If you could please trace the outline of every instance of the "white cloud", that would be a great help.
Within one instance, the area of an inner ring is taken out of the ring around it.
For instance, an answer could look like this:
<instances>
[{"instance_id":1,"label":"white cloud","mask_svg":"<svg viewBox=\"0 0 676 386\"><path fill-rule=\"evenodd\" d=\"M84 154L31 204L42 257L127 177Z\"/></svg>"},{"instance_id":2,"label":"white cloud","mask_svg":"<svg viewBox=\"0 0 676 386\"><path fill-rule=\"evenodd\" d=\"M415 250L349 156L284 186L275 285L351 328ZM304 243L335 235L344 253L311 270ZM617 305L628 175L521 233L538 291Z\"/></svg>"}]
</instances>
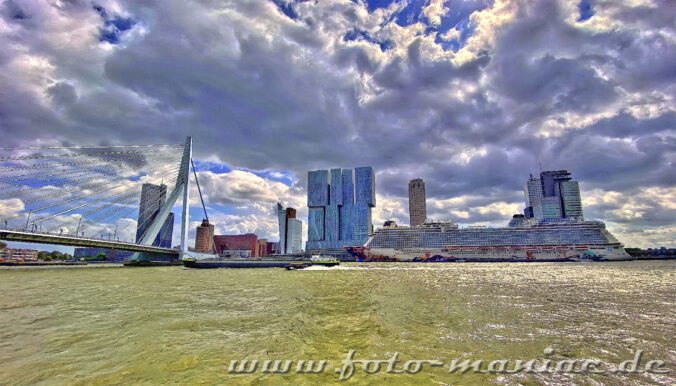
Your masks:
<instances>
[{"instance_id":1,"label":"white cloud","mask_svg":"<svg viewBox=\"0 0 676 386\"><path fill-rule=\"evenodd\" d=\"M423 13L428 20L430 25L437 27L441 24L441 17L445 15L449 10L445 5L446 0L431 0L429 4L423 9Z\"/></svg>"},{"instance_id":2,"label":"white cloud","mask_svg":"<svg viewBox=\"0 0 676 386\"><path fill-rule=\"evenodd\" d=\"M676 59L673 18L650 1L595 1L593 18L578 23L576 1L499 1L469 15L469 38L457 53L442 48L431 30L454 5L443 1L427 2L417 23L402 27L395 20L409 2L397 2L370 12L362 2L334 1L291 3L298 19L289 18L272 2L195 3L188 1L100 1L110 15L135 18L134 28L120 35L121 44L101 43L98 31L105 23L89 2L57 2L29 0L16 3L28 17L16 18L0 3L0 83L0 133L7 146L27 144L96 143L177 143L191 133L195 139L195 158L227 165L233 173L200 172L209 205L226 205L230 217L222 217L223 230L255 230L254 222L268 234L276 221L267 209L277 201L296 207L305 218L305 181L307 169L372 165L379 173L379 199L373 222L392 218L407 223L406 179L422 176L428 183L430 217L469 223L506 223L512 212L520 212L520 190L526 177L541 162L548 168L568 168L587 190L583 196L588 216L626 225L622 232L673 242L673 234L659 231L672 228L674 221L663 214L673 211L674 106L673 64ZM274 180L289 175L296 179L290 186L239 169L267 171ZM442 35L442 40L457 40L463 32L458 26ZM199 206L196 193L191 191L192 205ZM356 33L359 39L346 39L347 33Z\"/></svg>"}]
</instances>

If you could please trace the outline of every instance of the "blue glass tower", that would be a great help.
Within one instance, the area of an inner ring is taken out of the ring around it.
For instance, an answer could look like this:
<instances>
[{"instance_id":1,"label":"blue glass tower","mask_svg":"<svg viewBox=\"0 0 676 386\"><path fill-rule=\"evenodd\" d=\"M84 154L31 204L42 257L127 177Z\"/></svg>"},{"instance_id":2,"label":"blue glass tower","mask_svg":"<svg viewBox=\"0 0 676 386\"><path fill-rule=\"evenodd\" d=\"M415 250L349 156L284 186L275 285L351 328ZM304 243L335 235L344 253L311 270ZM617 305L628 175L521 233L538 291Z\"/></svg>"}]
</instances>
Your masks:
<instances>
[{"instance_id":1,"label":"blue glass tower","mask_svg":"<svg viewBox=\"0 0 676 386\"><path fill-rule=\"evenodd\" d=\"M308 221L309 225L308 234L307 250L341 249L346 246L362 245L368 239L368 235L372 232L371 209L376 206L375 195L375 176L372 167L360 167L355 169L337 169L309 171L308 176L308 204L309 210Z\"/></svg>"}]
</instances>

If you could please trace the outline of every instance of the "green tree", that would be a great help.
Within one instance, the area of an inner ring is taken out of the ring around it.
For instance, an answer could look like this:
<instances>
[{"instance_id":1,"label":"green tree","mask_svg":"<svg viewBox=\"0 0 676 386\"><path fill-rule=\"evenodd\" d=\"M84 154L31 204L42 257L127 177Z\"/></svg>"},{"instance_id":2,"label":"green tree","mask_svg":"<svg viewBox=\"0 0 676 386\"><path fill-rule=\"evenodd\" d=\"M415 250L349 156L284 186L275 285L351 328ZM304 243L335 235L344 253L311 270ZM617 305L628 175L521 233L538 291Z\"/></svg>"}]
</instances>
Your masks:
<instances>
[{"instance_id":1,"label":"green tree","mask_svg":"<svg viewBox=\"0 0 676 386\"><path fill-rule=\"evenodd\" d=\"M4 249L7 245L6 243L0 241L0 249Z\"/></svg>"},{"instance_id":2,"label":"green tree","mask_svg":"<svg viewBox=\"0 0 676 386\"><path fill-rule=\"evenodd\" d=\"M96 260L103 261L103 260L107 260L107 255L105 253L101 252L96 255Z\"/></svg>"},{"instance_id":3,"label":"green tree","mask_svg":"<svg viewBox=\"0 0 676 386\"><path fill-rule=\"evenodd\" d=\"M57 251L53 251L49 254L52 260L55 260L62 259L63 254L61 252Z\"/></svg>"}]
</instances>

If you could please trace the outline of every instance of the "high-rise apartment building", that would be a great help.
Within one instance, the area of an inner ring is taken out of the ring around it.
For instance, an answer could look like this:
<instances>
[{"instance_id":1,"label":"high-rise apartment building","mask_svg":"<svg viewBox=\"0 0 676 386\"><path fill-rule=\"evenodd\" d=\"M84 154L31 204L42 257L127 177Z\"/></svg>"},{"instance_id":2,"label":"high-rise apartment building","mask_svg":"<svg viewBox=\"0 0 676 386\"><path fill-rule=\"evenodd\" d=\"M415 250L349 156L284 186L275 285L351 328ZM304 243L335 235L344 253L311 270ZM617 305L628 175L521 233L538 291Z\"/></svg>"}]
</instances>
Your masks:
<instances>
[{"instance_id":1,"label":"high-rise apartment building","mask_svg":"<svg viewBox=\"0 0 676 386\"><path fill-rule=\"evenodd\" d=\"M195 244L195 252L214 253L214 225L209 223L208 219L203 219L201 225L197 227L196 233Z\"/></svg>"},{"instance_id":2,"label":"high-rise apartment building","mask_svg":"<svg viewBox=\"0 0 676 386\"><path fill-rule=\"evenodd\" d=\"M369 234L373 231L371 210L376 205L375 194L375 176L372 167L360 167L353 169L337 169L309 171L308 176L308 235L307 250L341 249L346 246L360 245L366 242Z\"/></svg>"},{"instance_id":3,"label":"high-rise apartment building","mask_svg":"<svg viewBox=\"0 0 676 386\"><path fill-rule=\"evenodd\" d=\"M535 178L531 175L524 188L526 206L524 213L527 218L536 218L538 221L565 218L573 218L583 220L583 215L579 185L578 181L573 181L568 170L558 170L556 171L542 171L539 178Z\"/></svg>"},{"instance_id":4,"label":"high-rise apartment building","mask_svg":"<svg viewBox=\"0 0 676 386\"><path fill-rule=\"evenodd\" d=\"M159 185L144 183L142 187L136 236L136 243L140 242L164 204L167 190L167 186L163 184ZM167 248L172 248L172 241L174 221L174 214L170 213L165 221L152 245Z\"/></svg>"},{"instance_id":5,"label":"high-rise apartment building","mask_svg":"<svg viewBox=\"0 0 676 386\"><path fill-rule=\"evenodd\" d=\"M410 226L418 226L423 224L426 220L426 200L425 185L422 179L417 178L409 181L408 191L409 193L409 204Z\"/></svg>"},{"instance_id":6,"label":"high-rise apartment building","mask_svg":"<svg viewBox=\"0 0 676 386\"><path fill-rule=\"evenodd\" d=\"M302 250L302 221L296 218L296 209L292 208L285 208L278 202L277 207L280 240L279 243L279 254L287 254L300 253Z\"/></svg>"}]
</instances>

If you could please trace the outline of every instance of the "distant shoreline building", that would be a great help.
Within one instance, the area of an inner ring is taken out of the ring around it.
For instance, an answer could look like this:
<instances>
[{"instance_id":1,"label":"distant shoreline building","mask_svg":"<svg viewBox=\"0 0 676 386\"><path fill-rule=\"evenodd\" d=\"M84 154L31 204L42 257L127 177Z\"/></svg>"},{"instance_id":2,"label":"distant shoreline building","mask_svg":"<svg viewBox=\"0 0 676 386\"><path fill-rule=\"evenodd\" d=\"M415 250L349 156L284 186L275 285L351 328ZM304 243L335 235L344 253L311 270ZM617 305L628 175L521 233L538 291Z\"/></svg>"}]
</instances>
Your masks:
<instances>
[{"instance_id":1,"label":"distant shoreline building","mask_svg":"<svg viewBox=\"0 0 676 386\"><path fill-rule=\"evenodd\" d=\"M195 244L195 251L205 253L214 253L214 225L209 223L208 219L203 219L201 225L197 227L196 231Z\"/></svg>"},{"instance_id":2,"label":"distant shoreline building","mask_svg":"<svg viewBox=\"0 0 676 386\"><path fill-rule=\"evenodd\" d=\"M284 208L281 203L277 203L277 209L279 229L279 254L289 254L300 253L302 250L302 221L296 218L296 209L292 208Z\"/></svg>"},{"instance_id":3,"label":"distant shoreline building","mask_svg":"<svg viewBox=\"0 0 676 386\"><path fill-rule=\"evenodd\" d=\"M354 169L343 169L317 170L308 172L308 240L306 246L308 251L342 250L344 247L363 244L373 230L371 209L376 206L375 189L375 176L372 167L359 167Z\"/></svg>"},{"instance_id":4,"label":"distant shoreline building","mask_svg":"<svg viewBox=\"0 0 676 386\"><path fill-rule=\"evenodd\" d=\"M426 220L426 198L425 185L423 180L419 178L409 180L408 193L409 191L409 206L410 226L418 226L424 224Z\"/></svg>"},{"instance_id":5,"label":"distant shoreline building","mask_svg":"<svg viewBox=\"0 0 676 386\"><path fill-rule=\"evenodd\" d=\"M110 262L119 263L132 256L132 252L117 250L102 248L84 247L79 248L74 249L73 257L77 260L95 257L101 254L105 254L105 260Z\"/></svg>"},{"instance_id":6,"label":"distant shoreline building","mask_svg":"<svg viewBox=\"0 0 676 386\"><path fill-rule=\"evenodd\" d=\"M136 236L136 243L139 243L158 214L164 204L167 190L167 186L163 184L159 185L144 183L142 187ZM172 248L172 243L174 220L174 214L170 212L152 245L167 248Z\"/></svg>"},{"instance_id":7,"label":"distant shoreline building","mask_svg":"<svg viewBox=\"0 0 676 386\"><path fill-rule=\"evenodd\" d=\"M0 260L13 261L37 261L39 251L31 249L9 248L0 248Z\"/></svg>"},{"instance_id":8,"label":"distant shoreline building","mask_svg":"<svg viewBox=\"0 0 676 386\"><path fill-rule=\"evenodd\" d=\"M217 254L226 257L257 257L259 256L257 235L253 233L241 235L217 235L213 237L215 249Z\"/></svg>"}]
</instances>

